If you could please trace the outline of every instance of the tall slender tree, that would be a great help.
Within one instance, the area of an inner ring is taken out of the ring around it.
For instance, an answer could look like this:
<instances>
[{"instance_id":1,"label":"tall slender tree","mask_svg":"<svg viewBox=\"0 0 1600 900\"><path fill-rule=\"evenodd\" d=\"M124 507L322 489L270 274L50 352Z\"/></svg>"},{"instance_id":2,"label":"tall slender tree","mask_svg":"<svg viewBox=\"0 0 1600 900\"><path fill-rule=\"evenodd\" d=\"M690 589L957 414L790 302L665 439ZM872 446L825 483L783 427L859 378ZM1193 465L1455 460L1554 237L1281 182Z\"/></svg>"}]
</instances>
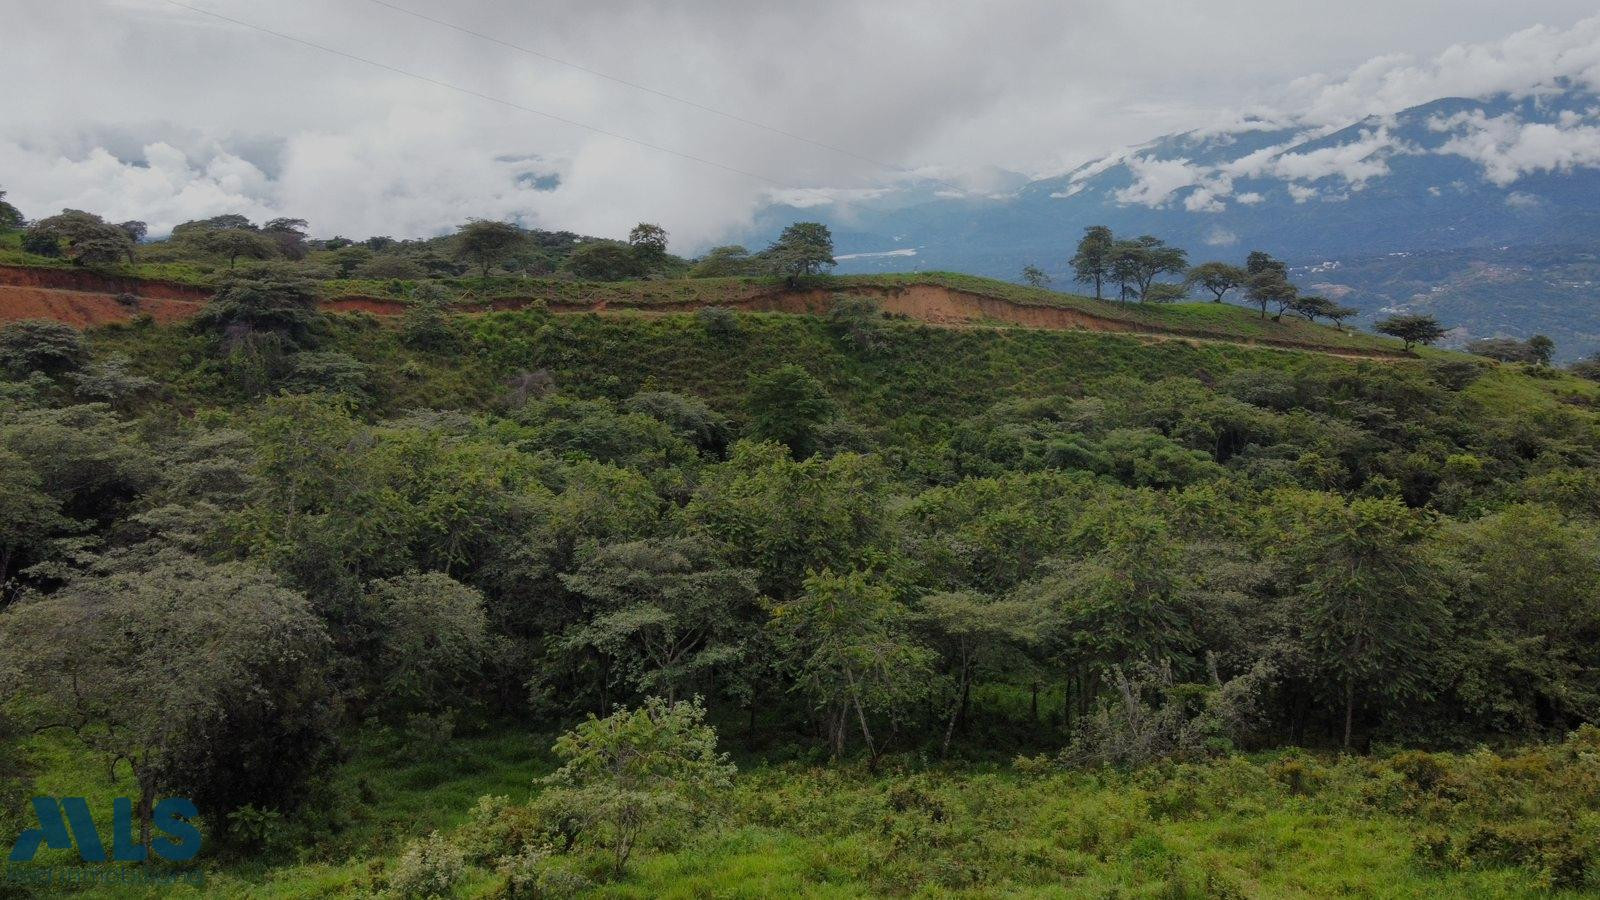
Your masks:
<instances>
[{"instance_id":1,"label":"tall slender tree","mask_svg":"<svg viewBox=\"0 0 1600 900\"><path fill-rule=\"evenodd\" d=\"M1103 284L1112 278L1112 262L1115 239L1110 227L1101 225L1087 227L1070 262L1076 280L1080 283L1094 285L1096 299L1103 299Z\"/></svg>"}]
</instances>

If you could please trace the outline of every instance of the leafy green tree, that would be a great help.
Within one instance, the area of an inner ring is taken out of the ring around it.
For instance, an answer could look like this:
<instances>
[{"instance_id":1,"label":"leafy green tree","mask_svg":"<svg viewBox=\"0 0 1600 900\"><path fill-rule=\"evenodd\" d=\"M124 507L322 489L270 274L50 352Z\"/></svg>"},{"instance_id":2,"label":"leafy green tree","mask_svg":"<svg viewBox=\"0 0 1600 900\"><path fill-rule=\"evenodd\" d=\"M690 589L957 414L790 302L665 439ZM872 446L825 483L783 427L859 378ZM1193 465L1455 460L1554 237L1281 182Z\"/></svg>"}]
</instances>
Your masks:
<instances>
[{"instance_id":1,"label":"leafy green tree","mask_svg":"<svg viewBox=\"0 0 1600 900\"><path fill-rule=\"evenodd\" d=\"M1245 269L1248 280L1267 274L1275 273L1284 277L1288 278L1288 269L1286 264L1263 251L1252 251L1247 258Z\"/></svg>"},{"instance_id":2,"label":"leafy green tree","mask_svg":"<svg viewBox=\"0 0 1600 900\"><path fill-rule=\"evenodd\" d=\"M89 357L81 332L70 326L50 320L35 319L12 322L0 327L0 368L15 378L34 372L55 376L80 369Z\"/></svg>"},{"instance_id":3,"label":"leafy green tree","mask_svg":"<svg viewBox=\"0 0 1600 900\"><path fill-rule=\"evenodd\" d=\"M80 400L105 402L117 407L152 393L160 387L160 383L155 379L135 374L131 370L133 366L133 360L125 354L110 354L93 362L82 371L73 373L68 378L72 382L74 396Z\"/></svg>"},{"instance_id":4,"label":"leafy green tree","mask_svg":"<svg viewBox=\"0 0 1600 900\"><path fill-rule=\"evenodd\" d=\"M698 700L672 703L653 697L636 709L622 709L602 720L593 716L558 738L552 749L565 763L544 781L559 798L541 798L578 812L587 839L610 849L613 874L621 876L640 838L687 824L721 792L729 788L736 769L716 748L718 734L704 721L705 711Z\"/></svg>"},{"instance_id":5,"label":"leafy green tree","mask_svg":"<svg viewBox=\"0 0 1600 900\"><path fill-rule=\"evenodd\" d=\"M1260 318L1266 319L1268 305L1275 305L1278 311L1273 320L1281 318L1282 313L1293 305L1299 297L1298 290L1279 266L1266 266L1256 273L1251 275L1246 288L1246 297L1260 308Z\"/></svg>"},{"instance_id":6,"label":"leafy green tree","mask_svg":"<svg viewBox=\"0 0 1600 900\"><path fill-rule=\"evenodd\" d=\"M4 199L6 194L5 190L0 190L0 232L17 230L23 226L25 219L21 212L13 205Z\"/></svg>"},{"instance_id":7,"label":"leafy green tree","mask_svg":"<svg viewBox=\"0 0 1600 900\"><path fill-rule=\"evenodd\" d=\"M799 689L807 693L824 715L834 757L844 753L848 732L858 729L869 758L869 767L875 770L884 747L874 736L869 722L880 713L898 719L925 691L932 653L916 642L910 628L910 611L897 598L894 588L856 569L841 575L825 570L806 578L801 596L774 607L772 622L780 645L796 662Z\"/></svg>"},{"instance_id":8,"label":"leafy green tree","mask_svg":"<svg viewBox=\"0 0 1600 900\"><path fill-rule=\"evenodd\" d=\"M641 222L629 231L628 243L635 255L647 270L660 265L667 258L668 240L668 232L658 224Z\"/></svg>"},{"instance_id":9,"label":"leafy green tree","mask_svg":"<svg viewBox=\"0 0 1600 900\"><path fill-rule=\"evenodd\" d=\"M1413 314L1391 316L1378 322L1374 327L1374 331L1400 338L1404 343L1404 349L1410 350L1415 344L1430 345L1445 335L1447 330L1432 316Z\"/></svg>"},{"instance_id":10,"label":"leafy green tree","mask_svg":"<svg viewBox=\"0 0 1600 900\"><path fill-rule=\"evenodd\" d=\"M330 258L335 271L340 278L349 278L372 263L375 258L374 252L368 247L358 244L353 244L331 252Z\"/></svg>"},{"instance_id":11,"label":"leafy green tree","mask_svg":"<svg viewBox=\"0 0 1600 900\"><path fill-rule=\"evenodd\" d=\"M83 211L67 209L58 215L36 221L29 229L28 236L31 241L41 243L52 241L64 249L65 256L78 265L110 265L125 259L131 263L134 258L134 242L121 227L106 222L98 216Z\"/></svg>"},{"instance_id":12,"label":"leafy green tree","mask_svg":"<svg viewBox=\"0 0 1600 900\"><path fill-rule=\"evenodd\" d=\"M1112 245L1109 255L1109 266L1108 279L1117 283L1119 300L1125 302L1138 296L1138 282L1143 250L1137 242L1132 240L1118 240Z\"/></svg>"},{"instance_id":13,"label":"leafy green tree","mask_svg":"<svg viewBox=\"0 0 1600 900\"><path fill-rule=\"evenodd\" d=\"M920 583L933 592L967 593L995 597L1006 596L1035 574L1040 565L1061 551L1062 536L1069 533L1108 488L1087 474L1043 471L1031 473L1009 472L996 477L968 478L923 492L899 511L898 520L902 551L916 563Z\"/></svg>"},{"instance_id":14,"label":"leafy green tree","mask_svg":"<svg viewBox=\"0 0 1600 900\"><path fill-rule=\"evenodd\" d=\"M110 559L47 596L30 597L0 612L0 685L6 697L33 699L25 705L34 729L61 728L104 759L110 771L130 771L139 789L136 809L142 845L150 848L152 805L162 792L186 793L209 815L220 816L244 803L280 806L319 759L330 735L326 676L328 637L303 596L282 586L275 577L245 564L212 565L166 553L147 566L127 569Z\"/></svg>"},{"instance_id":15,"label":"leafy green tree","mask_svg":"<svg viewBox=\"0 0 1600 900\"><path fill-rule=\"evenodd\" d=\"M367 585L364 600L375 635L375 650L370 667L379 705L393 712L434 712L464 707L470 703L479 690L493 646L482 593L443 574L436 572L377 580Z\"/></svg>"},{"instance_id":16,"label":"leafy green tree","mask_svg":"<svg viewBox=\"0 0 1600 900\"><path fill-rule=\"evenodd\" d=\"M1080 283L1094 285L1096 299L1103 299L1103 284L1113 278L1112 264L1116 241L1110 228L1105 226L1088 226L1070 262L1076 280Z\"/></svg>"},{"instance_id":17,"label":"leafy green tree","mask_svg":"<svg viewBox=\"0 0 1600 900\"><path fill-rule=\"evenodd\" d=\"M1455 698L1481 726L1506 734L1562 732L1600 716L1600 564L1600 538L1592 524L1566 520L1548 506L1519 503L1469 523L1455 524L1442 537L1455 596L1452 605L1459 623L1449 656Z\"/></svg>"},{"instance_id":18,"label":"leafy green tree","mask_svg":"<svg viewBox=\"0 0 1600 900\"><path fill-rule=\"evenodd\" d=\"M916 614L933 633L946 658L946 668L955 672L954 698L943 737L942 752L947 755L953 735L966 722L972 686L983 665L1013 662L1010 669L1027 668L1016 664L1006 656L1020 656L1023 650L1041 641L1045 626L1041 610L1033 604L1019 600L1000 600L969 592L929 594L916 604Z\"/></svg>"},{"instance_id":19,"label":"leafy green tree","mask_svg":"<svg viewBox=\"0 0 1600 900\"><path fill-rule=\"evenodd\" d=\"M884 550L888 522L883 506L888 476L879 460L850 453L796 462L782 445L741 441L735 444L728 462L707 469L685 513L690 525L721 543L731 562L757 570L761 592L780 601L797 595L807 572L830 567L840 571L872 559Z\"/></svg>"},{"instance_id":20,"label":"leafy green tree","mask_svg":"<svg viewBox=\"0 0 1600 900\"><path fill-rule=\"evenodd\" d=\"M1534 362L1534 356L1527 342L1507 337L1477 339L1470 342L1466 347L1467 352L1504 362Z\"/></svg>"},{"instance_id":21,"label":"leafy green tree","mask_svg":"<svg viewBox=\"0 0 1600 900\"><path fill-rule=\"evenodd\" d=\"M792 283L803 277L817 275L833 268L835 264L832 237L826 225L813 222L798 222L786 227L777 240L763 254L773 273L785 277Z\"/></svg>"},{"instance_id":22,"label":"leafy green tree","mask_svg":"<svg viewBox=\"0 0 1600 900\"><path fill-rule=\"evenodd\" d=\"M23 232L19 247L26 253L53 259L63 257L63 252L61 242L58 237L53 234L35 230L31 228Z\"/></svg>"},{"instance_id":23,"label":"leafy green tree","mask_svg":"<svg viewBox=\"0 0 1600 900\"><path fill-rule=\"evenodd\" d=\"M175 238L182 238L195 233L208 230L229 230L233 229L254 231L259 229L243 214L224 214L201 220L192 220L175 226L172 233Z\"/></svg>"},{"instance_id":24,"label":"leafy green tree","mask_svg":"<svg viewBox=\"0 0 1600 900\"><path fill-rule=\"evenodd\" d=\"M608 400L579 400L559 394L528 402L512 415L516 420L527 425L526 443L530 447L546 448L564 454L579 452L600 461L626 467L653 477L660 476L669 480L658 482L665 490L674 478L698 461L697 454L667 423L645 414L620 411Z\"/></svg>"},{"instance_id":25,"label":"leafy green tree","mask_svg":"<svg viewBox=\"0 0 1600 900\"><path fill-rule=\"evenodd\" d=\"M1337 304L1325 297L1315 295L1296 295L1288 306L1288 310L1305 317L1307 321L1314 322L1317 318L1326 316Z\"/></svg>"},{"instance_id":26,"label":"leafy green tree","mask_svg":"<svg viewBox=\"0 0 1600 900\"><path fill-rule=\"evenodd\" d=\"M1244 286L1249 278L1248 272L1243 268L1219 261L1212 261L1203 263L1188 270L1187 279L1192 284L1198 284L1214 295L1214 302L1222 302L1228 292Z\"/></svg>"},{"instance_id":27,"label":"leafy green tree","mask_svg":"<svg viewBox=\"0 0 1600 900\"><path fill-rule=\"evenodd\" d=\"M1358 701L1369 696L1397 702L1425 696L1431 689L1433 655L1447 635L1450 623L1436 562L1423 547L1434 528L1428 517L1392 498L1367 498L1346 502L1330 495L1289 493L1279 496L1277 512L1266 519L1282 537L1295 588L1291 596L1293 623L1314 670L1335 685L1343 708L1343 746L1350 747Z\"/></svg>"},{"instance_id":28,"label":"leafy green tree","mask_svg":"<svg viewBox=\"0 0 1600 900\"><path fill-rule=\"evenodd\" d=\"M513 224L479 219L470 221L459 229L455 239L457 256L479 268L481 281L486 285L490 271L496 265L509 258L524 241L524 233Z\"/></svg>"},{"instance_id":29,"label":"leafy green tree","mask_svg":"<svg viewBox=\"0 0 1600 900\"><path fill-rule=\"evenodd\" d=\"M118 224L118 227L128 235L130 241L136 244L144 240L148 232L148 227L147 223L137 220L130 220Z\"/></svg>"},{"instance_id":30,"label":"leafy green tree","mask_svg":"<svg viewBox=\"0 0 1600 900\"><path fill-rule=\"evenodd\" d=\"M592 649L606 655L639 694L663 694L670 703L718 667L737 668L746 649L740 622L750 622L759 596L754 571L725 566L706 542L689 537L631 542L604 547L583 562L576 572L560 577L566 588L587 601L590 618L563 635L562 644L573 649Z\"/></svg>"},{"instance_id":31,"label":"leafy green tree","mask_svg":"<svg viewBox=\"0 0 1600 900\"><path fill-rule=\"evenodd\" d=\"M578 278L599 281L614 281L640 277L647 273L647 266L629 245L617 241L595 240L586 242L577 247L567 259L565 264L568 271Z\"/></svg>"},{"instance_id":32,"label":"leafy green tree","mask_svg":"<svg viewBox=\"0 0 1600 900\"><path fill-rule=\"evenodd\" d=\"M138 437L135 425L113 414L104 404L85 404L56 408L11 409L0 416L0 446L24 458L38 475L43 491L60 503L63 514L75 520L111 521L126 514L127 507L158 482L160 472L155 455Z\"/></svg>"},{"instance_id":33,"label":"leafy green tree","mask_svg":"<svg viewBox=\"0 0 1600 900\"><path fill-rule=\"evenodd\" d=\"M1030 264L1023 268L1022 275L1024 282L1033 287L1042 289L1048 288L1051 282L1050 276L1042 269Z\"/></svg>"},{"instance_id":34,"label":"leafy green tree","mask_svg":"<svg viewBox=\"0 0 1600 900\"><path fill-rule=\"evenodd\" d=\"M1332 303L1321 310L1321 314L1333 321L1337 329L1342 331L1344 320L1360 315L1361 311L1356 308Z\"/></svg>"},{"instance_id":35,"label":"leafy green tree","mask_svg":"<svg viewBox=\"0 0 1600 900\"><path fill-rule=\"evenodd\" d=\"M1168 245L1165 241L1150 235L1145 235L1126 243L1121 253L1132 262L1133 281L1137 288L1137 294L1142 303L1156 299L1150 295L1156 278L1169 274L1184 274L1187 270L1187 254L1183 249Z\"/></svg>"},{"instance_id":36,"label":"leafy green tree","mask_svg":"<svg viewBox=\"0 0 1600 900\"><path fill-rule=\"evenodd\" d=\"M212 228L194 231L185 236L184 240L201 252L227 258L230 271L234 269L239 259L264 260L272 258L275 248L273 243L253 229L237 228Z\"/></svg>"},{"instance_id":37,"label":"leafy green tree","mask_svg":"<svg viewBox=\"0 0 1600 900\"><path fill-rule=\"evenodd\" d=\"M268 220L261 228L262 235L274 244L278 253L284 258L293 261L304 260L309 252L306 240L307 221L303 219L283 217Z\"/></svg>"},{"instance_id":38,"label":"leafy green tree","mask_svg":"<svg viewBox=\"0 0 1600 900\"><path fill-rule=\"evenodd\" d=\"M217 292L195 320L200 327L209 328L234 340L254 334L276 335L293 347L308 340L323 321L316 307L316 294L313 285L292 268L280 264L246 268L224 279Z\"/></svg>"},{"instance_id":39,"label":"leafy green tree","mask_svg":"<svg viewBox=\"0 0 1600 900\"><path fill-rule=\"evenodd\" d=\"M1046 612L1057 651L1076 681L1076 691L1068 690L1067 696L1076 695L1080 714L1088 712L1104 678L1112 668L1139 659L1169 659L1193 645L1194 633L1186 614L1180 550L1161 518L1120 504L1105 506L1085 523L1096 547L1080 558L1061 559L1043 569L1043 573L1019 589L1020 598Z\"/></svg>"},{"instance_id":40,"label":"leafy green tree","mask_svg":"<svg viewBox=\"0 0 1600 900\"><path fill-rule=\"evenodd\" d=\"M645 415L664 423L682 438L704 453L722 454L726 449L730 435L727 419L699 398L665 391L649 391L636 394L624 402L622 407L625 412Z\"/></svg>"},{"instance_id":41,"label":"leafy green tree","mask_svg":"<svg viewBox=\"0 0 1600 900\"><path fill-rule=\"evenodd\" d=\"M884 339L883 316L881 306L874 298L836 295L827 313L827 319L830 331L837 337L846 340L858 350L868 352L880 349Z\"/></svg>"},{"instance_id":42,"label":"leafy green tree","mask_svg":"<svg viewBox=\"0 0 1600 900\"><path fill-rule=\"evenodd\" d=\"M9 599L6 586L15 564L27 559L30 552L42 546L55 534L72 528L75 523L60 514L60 501L45 492L43 482L39 475L23 457L9 450L0 448L0 610Z\"/></svg>"},{"instance_id":43,"label":"leafy green tree","mask_svg":"<svg viewBox=\"0 0 1600 900\"><path fill-rule=\"evenodd\" d=\"M688 274L693 278L744 276L759 274L761 268L760 263L746 248L740 245L726 245L712 248L706 255L697 261Z\"/></svg>"},{"instance_id":44,"label":"leafy green tree","mask_svg":"<svg viewBox=\"0 0 1600 900\"><path fill-rule=\"evenodd\" d=\"M1544 334L1536 334L1528 339L1527 344L1536 362L1540 365L1547 366L1551 364L1556 342Z\"/></svg>"},{"instance_id":45,"label":"leafy green tree","mask_svg":"<svg viewBox=\"0 0 1600 900\"><path fill-rule=\"evenodd\" d=\"M751 377L749 385L750 436L758 440L776 441L789 447L797 458L805 458L815 451L819 426L833 415L834 405L822 384L802 367L790 364Z\"/></svg>"},{"instance_id":46,"label":"leafy green tree","mask_svg":"<svg viewBox=\"0 0 1600 900\"><path fill-rule=\"evenodd\" d=\"M451 326L448 314L448 296L442 288L432 282L418 285L409 299L410 303L401 320L401 338L409 347L434 352L444 352L454 348L457 336Z\"/></svg>"}]
</instances>

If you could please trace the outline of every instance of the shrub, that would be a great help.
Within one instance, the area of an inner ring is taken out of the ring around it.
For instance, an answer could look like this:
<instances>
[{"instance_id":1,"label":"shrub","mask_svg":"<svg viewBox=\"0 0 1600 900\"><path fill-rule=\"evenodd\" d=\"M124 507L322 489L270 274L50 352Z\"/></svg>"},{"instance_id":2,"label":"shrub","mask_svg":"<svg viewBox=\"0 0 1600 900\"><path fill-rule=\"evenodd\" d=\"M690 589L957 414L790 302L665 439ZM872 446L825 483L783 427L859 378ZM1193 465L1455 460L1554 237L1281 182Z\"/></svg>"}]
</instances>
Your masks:
<instances>
[{"instance_id":1,"label":"shrub","mask_svg":"<svg viewBox=\"0 0 1600 900\"><path fill-rule=\"evenodd\" d=\"M1070 745L1062 752L1062 761L1075 765L1139 766L1167 758L1194 759L1231 749L1234 740L1255 725L1259 696L1275 675L1265 664L1227 682L1208 685L1180 684L1174 680L1169 663L1155 665L1139 663L1127 671L1115 666L1111 674L1117 698L1081 721Z\"/></svg>"},{"instance_id":2,"label":"shrub","mask_svg":"<svg viewBox=\"0 0 1600 900\"><path fill-rule=\"evenodd\" d=\"M731 338L739 334L741 330L739 321L735 313L725 307L707 306L697 310L696 316L702 326L709 335L723 339Z\"/></svg>"},{"instance_id":3,"label":"shrub","mask_svg":"<svg viewBox=\"0 0 1600 900\"><path fill-rule=\"evenodd\" d=\"M428 836L411 844L397 862L389 878L390 891L398 897L426 900L453 896L455 888L465 875L465 855L438 832L434 831Z\"/></svg>"},{"instance_id":4,"label":"shrub","mask_svg":"<svg viewBox=\"0 0 1600 900\"><path fill-rule=\"evenodd\" d=\"M531 804L513 804L509 797L487 795L480 798L469 815L469 819L457 835L457 842L469 859L479 863L485 863L515 854L530 846L550 847L550 836L539 808Z\"/></svg>"},{"instance_id":5,"label":"shrub","mask_svg":"<svg viewBox=\"0 0 1600 900\"><path fill-rule=\"evenodd\" d=\"M323 391L359 398L365 396L370 378L367 366L348 354L336 351L313 351L297 353L293 357L292 368L282 387L296 393Z\"/></svg>"},{"instance_id":6,"label":"shrub","mask_svg":"<svg viewBox=\"0 0 1600 900\"><path fill-rule=\"evenodd\" d=\"M24 320L5 325L0 331L0 366L13 376L21 377L37 371L52 376L78 370L87 359L87 351L81 334L70 326L49 320Z\"/></svg>"},{"instance_id":7,"label":"shrub","mask_svg":"<svg viewBox=\"0 0 1600 900\"><path fill-rule=\"evenodd\" d=\"M267 852L280 844L285 835L285 828L281 815L277 810L260 808L250 804L246 804L235 809L227 815L228 836L234 844L242 848Z\"/></svg>"},{"instance_id":8,"label":"shrub","mask_svg":"<svg viewBox=\"0 0 1600 900\"><path fill-rule=\"evenodd\" d=\"M883 341L882 323L884 319L878 302L870 298L853 296L843 296L835 299L827 315L829 327L835 336L863 352L870 352L880 348Z\"/></svg>"},{"instance_id":9,"label":"shrub","mask_svg":"<svg viewBox=\"0 0 1600 900\"><path fill-rule=\"evenodd\" d=\"M564 898L577 896L593 886L590 880L553 859L551 848L545 845L530 845L524 846L519 852L502 858L498 863L497 871L504 880L500 895L509 898Z\"/></svg>"},{"instance_id":10,"label":"shrub","mask_svg":"<svg viewBox=\"0 0 1600 900\"><path fill-rule=\"evenodd\" d=\"M621 875L638 840L649 830L686 821L715 793L729 787L734 770L726 755L716 753L716 730L704 723L705 711L699 700L669 704L661 698L651 698L635 710L623 709L604 719L592 717L558 739L552 750L567 762L545 781L558 793L568 795L584 820L586 834L611 850L613 873Z\"/></svg>"}]
</instances>

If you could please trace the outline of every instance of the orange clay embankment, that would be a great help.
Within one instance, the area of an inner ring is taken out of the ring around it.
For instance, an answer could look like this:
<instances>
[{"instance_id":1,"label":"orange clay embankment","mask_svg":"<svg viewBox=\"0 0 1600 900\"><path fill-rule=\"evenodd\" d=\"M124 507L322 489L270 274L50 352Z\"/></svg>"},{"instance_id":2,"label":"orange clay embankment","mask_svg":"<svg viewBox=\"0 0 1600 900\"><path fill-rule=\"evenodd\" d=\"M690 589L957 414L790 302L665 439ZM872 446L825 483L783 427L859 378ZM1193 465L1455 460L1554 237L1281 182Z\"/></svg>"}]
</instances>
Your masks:
<instances>
[{"instance_id":1,"label":"orange clay embankment","mask_svg":"<svg viewBox=\"0 0 1600 900\"><path fill-rule=\"evenodd\" d=\"M1334 347L1278 338L1240 339L1184 329L1164 328L1063 307L1033 306L932 284L893 287L852 286L851 293L876 297L885 312L944 327L1003 324L1054 330L1094 331L1307 351L1370 359L1413 358L1406 352ZM52 319L82 328L127 321L144 312L163 324L196 315L211 292L195 286L155 281L108 277L89 272L0 265L0 324L23 319ZM834 303L835 293L824 289L789 289L755 284L721 298L716 304L739 310L823 315ZM545 304L554 313L631 311L649 314L684 313L710 304L703 301L624 304L601 301L584 302L558 301ZM394 299L368 296L344 296L321 302L323 310L391 316L403 313L407 304ZM522 309L544 302L530 298L498 298L486 304L463 305L459 310L468 313Z\"/></svg>"}]
</instances>

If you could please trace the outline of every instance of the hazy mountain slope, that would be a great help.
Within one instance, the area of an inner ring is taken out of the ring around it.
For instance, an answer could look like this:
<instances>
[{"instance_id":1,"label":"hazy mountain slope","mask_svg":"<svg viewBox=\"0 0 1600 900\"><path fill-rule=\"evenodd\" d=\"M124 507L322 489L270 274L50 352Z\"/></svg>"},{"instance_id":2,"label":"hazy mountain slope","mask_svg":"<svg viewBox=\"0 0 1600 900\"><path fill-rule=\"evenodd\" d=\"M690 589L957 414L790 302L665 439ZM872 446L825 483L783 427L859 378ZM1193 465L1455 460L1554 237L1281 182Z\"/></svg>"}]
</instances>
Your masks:
<instances>
[{"instance_id":1,"label":"hazy mountain slope","mask_svg":"<svg viewBox=\"0 0 1600 900\"><path fill-rule=\"evenodd\" d=\"M1007 193L936 196L925 182L894 194L764 210L752 239L758 241L794 219L821 219L834 227L842 271L954 269L1010 279L1030 262L1064 280L1069 249L1084 225L1104 223L1126 233L1154 233L1188 248L1193 259L1241 257L1251 249L1268 249L1299 266L1304 284L1325 284L1364 311L1422 307L1461 328L1456 337L1545 332L1554 335L1567 358L1600 350L1600 290L1596 290L1593 251L1600 242L1600 95L1568 87L1525 97L1446 98L1324 133L1257 121L1238 131L1173 135Z\"/></svg>"}]
</instances>

